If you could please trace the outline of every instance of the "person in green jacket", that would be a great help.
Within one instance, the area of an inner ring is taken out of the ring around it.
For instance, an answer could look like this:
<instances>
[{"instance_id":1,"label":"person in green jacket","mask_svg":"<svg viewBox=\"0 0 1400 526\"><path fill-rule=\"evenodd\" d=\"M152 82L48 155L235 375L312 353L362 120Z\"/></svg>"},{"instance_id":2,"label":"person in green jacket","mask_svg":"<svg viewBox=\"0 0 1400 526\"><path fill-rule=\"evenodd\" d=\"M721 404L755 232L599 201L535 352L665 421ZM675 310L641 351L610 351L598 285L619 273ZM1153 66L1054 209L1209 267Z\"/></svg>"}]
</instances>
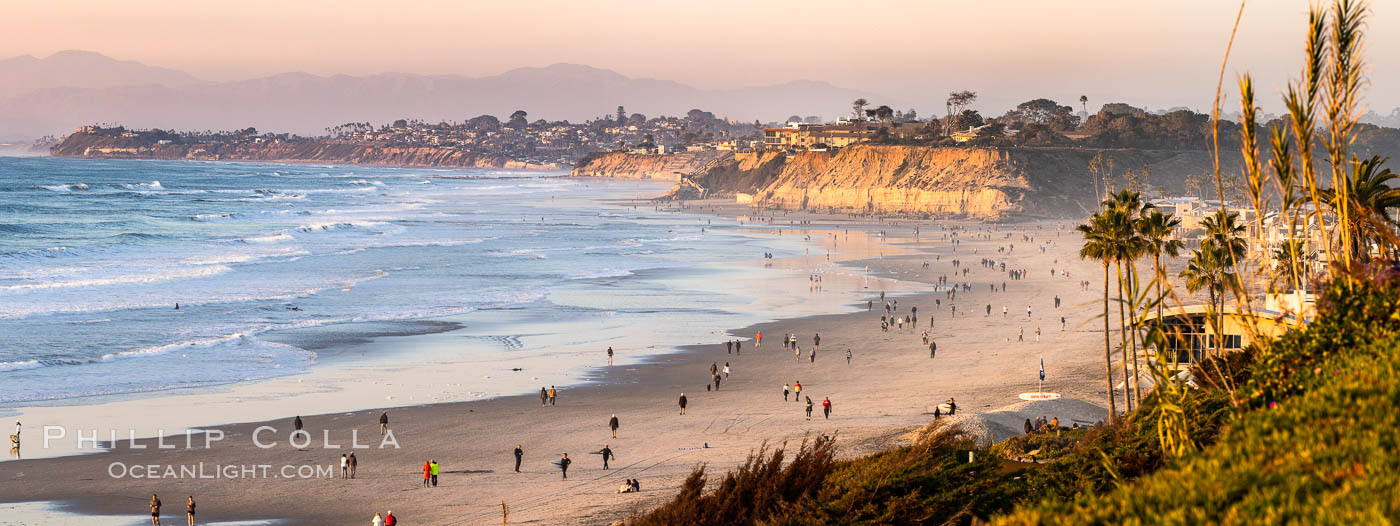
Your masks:
<instances>
[{"instance_id":1,"label":"person in green jacket","mask_svg":"<svg viewBox=\"0 0 1400 526\"><path fill-rule=\"evenodd\" d=\"M430 469L431 485L435 488L438 484L439 468L439 464L434 460L430 460Z\"/></svg>"}]
</instances>

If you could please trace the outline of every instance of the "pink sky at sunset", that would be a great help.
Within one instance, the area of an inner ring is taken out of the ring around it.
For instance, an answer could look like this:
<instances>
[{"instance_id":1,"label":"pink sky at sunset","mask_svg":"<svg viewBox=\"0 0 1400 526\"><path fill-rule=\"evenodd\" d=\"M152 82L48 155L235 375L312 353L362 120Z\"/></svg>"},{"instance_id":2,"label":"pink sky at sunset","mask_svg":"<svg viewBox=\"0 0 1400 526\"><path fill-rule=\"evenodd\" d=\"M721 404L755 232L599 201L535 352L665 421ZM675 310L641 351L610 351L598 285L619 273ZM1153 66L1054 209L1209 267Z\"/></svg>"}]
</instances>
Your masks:
<instances>
[{"instance_id":1,"label":"pink sky at sunset","mask_svg":"<svg viewBox=\"0 0 1400 526\"><path fill-rule=\"evenodd\" d=\"M8 2L0 10L0 58L25 54L44 56L65 49L93 50L117 58L183 70L207 80L230 80L290 71L360 75L391 71L426 74L492 75L516 67L568 62L611 69L628 76L670 79L704 88L729 88L805 79L820 80L916 102L919 109L941 109L943 96L951 89L973 89L983 94L982 104L996 109L1039 95L1067 103L1086 93L1092 101L1123 100L1154 108L1176 106L1207 108L1237 3L1229 0L1044 0L839 2L657 1L323 1L268 1L52 0ZM1254 73L1267 110L1274 110L1275 94L1300 63L1307 0L1254 0L1246 8L1230 69ZM1386 113L1400 101L1400 30L1372 30L1367 35L1372 87L1367 91L1371 108ZM1400 27L1400 2L1373 2L1372 29Z\"/></svg>"}]
</instances>

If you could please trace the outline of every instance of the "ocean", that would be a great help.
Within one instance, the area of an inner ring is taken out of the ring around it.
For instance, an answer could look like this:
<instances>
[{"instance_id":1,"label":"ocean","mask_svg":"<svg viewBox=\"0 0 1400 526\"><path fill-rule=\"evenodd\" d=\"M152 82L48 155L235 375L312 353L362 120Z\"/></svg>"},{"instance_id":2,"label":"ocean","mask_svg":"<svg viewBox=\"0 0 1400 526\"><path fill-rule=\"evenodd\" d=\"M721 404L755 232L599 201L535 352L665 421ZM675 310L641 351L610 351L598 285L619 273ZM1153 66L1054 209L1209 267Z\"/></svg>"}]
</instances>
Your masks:
<instances>
[{"instance_id":1,"label":"ocean","mask_svg":"<svg viewBox=\"0 0 1400 526\"><path fill-rule=\"evenodd\" d=\"M774 316L814 313L830 306L773 307L803 303L778 294L760 299L746 281L762 270L761 253L810 257L811 239L754 233L737 221L655 210L650 203L629 204L616 199L658 195L666 186L651 182L574 179L553 173L241 163L30 158L0 158L0 386L0 409L53 404L83 404L298 375L339 359L413 363L477 353L573 351L617 345L660 352L675 345L721 340L723 330ZM395 349L373 357L338 355L352 343L385 336L457 330L478 343L444 350ZM768 270L797 283L799 271ZM854 296L832 296L835 303L854 301Z\"/></svg>"}]
</instances>

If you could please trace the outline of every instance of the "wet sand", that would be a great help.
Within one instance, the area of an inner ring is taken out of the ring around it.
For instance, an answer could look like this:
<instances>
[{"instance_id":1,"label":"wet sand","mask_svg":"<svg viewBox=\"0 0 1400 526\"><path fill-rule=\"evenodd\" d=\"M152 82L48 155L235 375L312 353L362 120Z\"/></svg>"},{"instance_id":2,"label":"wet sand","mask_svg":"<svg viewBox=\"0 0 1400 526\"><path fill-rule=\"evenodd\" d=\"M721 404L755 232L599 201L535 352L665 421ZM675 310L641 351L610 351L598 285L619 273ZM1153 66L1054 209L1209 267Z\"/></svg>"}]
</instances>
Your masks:
<instances>
[{"instance_id":1,"label":"wet sand","mask_svg":"<svg viewBox=\"0 0 1400 526\"><path fill-rule=\"evenodd\" d=\"M839 230L865 228L886 233L884 247L896 246L903 255L859 253L864 259L845 262L848 269L868 269L871 275L928 283L947 273L950 282L971 282L971 292L958 292L956 318L944 291L899 296L899 316L918 306L918 329L880 331L880 308L860 312L789 319L729 331L744 342L742 355L726 354L724 345L699 346L636 363L607 367L602 348L588 385L560 390L557 406L542 407L537 395L390 409L391 428L400 447L380 448L376 410L302 416L313 439L304 449L288 445L293 408L279 421L222 426L225 438L206 450L197 436L192 449L184 449L184 435L166 442L178 447L134 449L124 440L109 453L0 463L1 501L59 501L79 512L140 517L152 492L161 494L171 519L179 520L185 494L197 497L202 520L288 519L295 524L365 523L376 513L391 509L408 524L494 524L501 520L501 502L509 506L511 523L604 524L670 498L690 470L701 463L718 472L733 467L764 442L797 441L812 433L837 435L842 456L862 455L902 444L905 433L930 421L933 406L955 396L963 416L995 435L1009 434L1007 422L1042 414L1085 424L1103 416L1102 338L1090 318L1101 309L1099 288L1080 291L1079 280L1095 281L1096 265L1077 259L1077 236L1067 230L1054 237L1059 221L1023 225L1038 242L1023 242L1017 226L1004 226L988 240L964 239L955 250L932 221L899 221L896 227L864 219L804 214L776 217L775 222L810 220L814 237L834 232L838 251L858 248L842 246ZM219 466L271 466L264 477L132 479L108 476L116 461L124 465L203 466L206 475ZM334 466L349 445L357 432L359 470L355 480L281 478L282 466ZM1040 359L1046 363L1046 390L1061 393L1064 402L1025 404L1016 395L1036 390ZM782 402L782 385L798 380L817 406L813 420L805 419L802 402ZM985 256L1028 271L1027 279L1016 281L976 263ZM421 488L422 463L435 458L442 468L438 488ZM711 362L733 368L719 391L706 391ZM939 354L932 360L920 337L932 317ZM278 444L265 450L252 444L251 433L263 424L277 428L260 439ZM606 442L617 455L611 470L603 471L597 452ZM802 357L781 348L782 333L797 333ZM566 481L552 464L566 451L574 462ZM615 494L627 477L641 480L641 494ZM513 473L512 450L519 443L525 452L522 474ZM806 358L815 332L823 336L815 363ZM611 439L606 425L612 413L622 421L617 439ZM830 420L822 419L819 402L828 396L835 406ZM686 416L677 415L677 398L683 391L690 401ZM954 277L951 260L960 258L970 273ZM774 262L801 267L820 255ZM988 292L988 284L1007 282L1007 292ZM1051 267L1068 269L1070 277L1050 277ZM996 251L1013 242L1017 249L1007 256ZM761 348L752 339L760 329L765 337ZM343 449L323 449L326 437ZM719 207L714 213L737 213L735 207ZM1052 304L1055 294L1064 300L1057 311ZM1034 328L1042 328L1041 342L1034 342ZM1068 330L1060 331L1060 316L1066 316ZM878 301L879 291L871 289L868 299ZM1045 255L1036 247L1049 240ZM32 442L40 433L26 429Z\"/></svg>"}]
</instances>

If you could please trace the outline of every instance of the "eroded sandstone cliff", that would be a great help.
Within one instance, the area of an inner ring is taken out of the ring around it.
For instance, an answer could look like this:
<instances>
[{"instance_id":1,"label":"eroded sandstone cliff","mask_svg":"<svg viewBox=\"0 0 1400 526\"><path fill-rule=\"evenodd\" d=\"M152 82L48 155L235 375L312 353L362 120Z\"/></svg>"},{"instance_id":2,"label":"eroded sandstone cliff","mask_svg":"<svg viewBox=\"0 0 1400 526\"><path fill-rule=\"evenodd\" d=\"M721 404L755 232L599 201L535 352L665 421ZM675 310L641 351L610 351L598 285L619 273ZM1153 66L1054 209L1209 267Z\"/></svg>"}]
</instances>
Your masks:
<instances>
[{"instance_id":1,"label":"eroded sandstone cliff","mask_svg":"<svg viewBox=\"0 0 1400 526\"><path fill-rule=\"evenodd\" d=\"M733 156L730 152L700 151L661 155L622 153L603 153L589 156L579 163L572 171L571 176L647 179L659 179L673 181L679 181L681 177L703 172L716 164L732 162Z\"/></svg>"},{"instance_id":2,"label":"eroded sandstone cliff","mask_svg":"<svg viewBox=\"0 0 1400 526\"><path fill-rule=\"evenodd\" d=\"M695 157L615 154L599 155L575 168L574 175L664 178L678 180L682 176L704 190L703 195L729 197L740 193L752 195L754 204L776 208L921 215L995 220L1010 216L1079 217L1093 209L1098 201L1088 163L1101 149L1012 149L858 145L831 152L755 152L719 155L698 163ZM1105 153L1114 157L1120 187L1124 170L1150 170L1149 185L1180 190L1184 175L1209 171L1209 158L1201 151L1113 150ZM679 189L670 196L695 195L694 189Z\"/></svg>"}]
</instances>

